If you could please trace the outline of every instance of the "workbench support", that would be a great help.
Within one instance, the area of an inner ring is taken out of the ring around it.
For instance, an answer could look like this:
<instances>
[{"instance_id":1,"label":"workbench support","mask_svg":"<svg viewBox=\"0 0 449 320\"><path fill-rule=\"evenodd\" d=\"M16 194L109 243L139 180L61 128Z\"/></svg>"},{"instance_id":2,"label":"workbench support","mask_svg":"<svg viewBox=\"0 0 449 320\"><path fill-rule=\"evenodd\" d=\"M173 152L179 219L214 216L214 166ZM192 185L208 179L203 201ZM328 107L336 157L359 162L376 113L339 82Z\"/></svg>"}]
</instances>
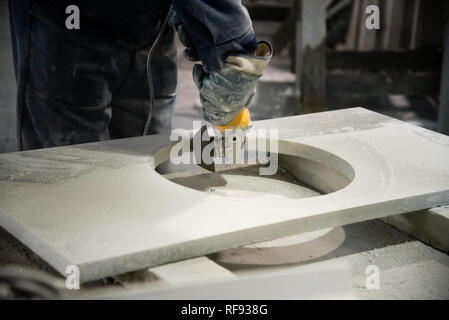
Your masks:
<instances>
[{"instance_id":1,"label":"workbench support","mask_svg":"<svg viewBox=\"0 0 449 320\"><path fill-rule=\"evenodd\" d=\"M296 73L297 77L296 84L296 93L299 97L297 105L297 114L323 111L325 102L326 64L326 0L299 0L296 28Z\"/></svg>"},{"instance_id":2,"label":"workbench support","mask_svg":"<svg viewBox=\"0 0 449 320\"><path fill-rule=\"evenodd\" d=\"M382 218L383 221L429 245L446 253L449 253L449 205L421 211L413 212Z\"/></svg>"}]
</instances>

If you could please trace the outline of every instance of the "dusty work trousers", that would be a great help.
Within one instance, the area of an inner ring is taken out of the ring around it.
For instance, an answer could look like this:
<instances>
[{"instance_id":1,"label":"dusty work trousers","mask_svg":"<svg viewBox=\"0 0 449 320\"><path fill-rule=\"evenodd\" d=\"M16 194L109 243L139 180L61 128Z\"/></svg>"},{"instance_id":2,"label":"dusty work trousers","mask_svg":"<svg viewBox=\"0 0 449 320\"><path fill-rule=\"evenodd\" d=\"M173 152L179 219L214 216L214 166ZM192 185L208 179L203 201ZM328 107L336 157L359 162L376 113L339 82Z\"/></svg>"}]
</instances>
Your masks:
<instances>
[{"instance_id":1,"label":"dusty work trousers","mask_svg":"<svg viewBox=\"0 0 449 320\"><path fill-rule=\"evenodd\" d=\"M35 6L29 12L29 23L26 27L26 32L16 35L15 41L26 45L25 57L16 72L19 76L18 103L18 136L21 150L49 147L111 139L137 136L142 134L149 111L149 98L150 93L146 70L147 55L159 31L160 23L148 27L147 32L118 35L84 18L80 30L67 30L64 22L65 16L52 16L52 13ZM174 40L174 30L168 26L155 52L151 64L154 86L154 103L152 111L152 119L149 134L157 133L170 130L177 81L176 60L176 48Z\"/></svg>"}]
</instances>

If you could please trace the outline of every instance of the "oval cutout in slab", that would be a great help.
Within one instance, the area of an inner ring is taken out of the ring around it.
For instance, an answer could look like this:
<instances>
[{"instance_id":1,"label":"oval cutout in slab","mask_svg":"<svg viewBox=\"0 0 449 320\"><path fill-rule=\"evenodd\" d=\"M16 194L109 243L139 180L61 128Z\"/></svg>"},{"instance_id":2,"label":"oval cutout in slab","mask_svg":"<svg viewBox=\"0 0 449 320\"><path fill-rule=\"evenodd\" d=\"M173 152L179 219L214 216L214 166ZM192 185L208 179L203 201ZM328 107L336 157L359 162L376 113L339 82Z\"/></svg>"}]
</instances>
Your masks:
<instances>
[{"instance_id":1,"label":"oval cutout in slab","mask_svg":"<svg viewBox=\"0 0 449 320\"><path fill-rule=\"evenodd\" d=\"M232 197L280 199L294 199L312 197L337 191L347 186L354 179L355 171L349 163L333 154L323 150L306 145L280 140L278 147L279 151L277 155L278 163L278 170L275 175L265 176L259 174L260 165L225 165L217 167L217 172L212 173L194 164L187 164L175 165L169 161L170 147L161 149L155 157L156 170L165 177L175 183L203 192Z\"/></svg>"},{"instance_id":2,"label":"oval cutout in slab","mask_svg":"<svg viewBox=\"0 0 449 320\"><path fill-rule=\"evenodd\" d=\"M260 198L271 199L295 199L311 197L321 195L318 191L294 178L293 175L289 174L284 170L279 170L275 175L267 176L260 176L259 171L260 165L245 165L247 166L227 167L218 168L218 172L209 172L205 170L196 168L197 166L192 167L188 170L173 173L165 174L164 177L180 185L204 192L211 193L217 195L241 198L249 198L256 199Z\"/></svg>"}]
</instances>

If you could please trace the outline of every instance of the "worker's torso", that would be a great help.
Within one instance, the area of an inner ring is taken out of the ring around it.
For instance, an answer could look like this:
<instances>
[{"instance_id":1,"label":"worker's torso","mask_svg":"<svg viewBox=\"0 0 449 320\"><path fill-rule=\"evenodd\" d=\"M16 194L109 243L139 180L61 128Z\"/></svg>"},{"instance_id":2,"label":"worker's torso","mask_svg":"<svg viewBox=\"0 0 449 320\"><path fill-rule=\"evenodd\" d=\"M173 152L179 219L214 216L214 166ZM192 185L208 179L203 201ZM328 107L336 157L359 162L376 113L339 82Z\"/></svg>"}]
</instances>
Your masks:
<instances>
[{"instance_id":1,"label":"worker's torso","mask_svg":"<svg viewBox=\"0 0 449 320\"><path fill-rule=\"evenodd\" d=\"M81 17L90 22L97 24L116 33L125 35L146 33L155 29L168 12L170 5L170 1L166 0L134 0L130 1L122 0L42 0L38 3L52 10L62 11L60 12L65 15L65 8L70 5L78 5Z\"/></svg>"}]
</instances>

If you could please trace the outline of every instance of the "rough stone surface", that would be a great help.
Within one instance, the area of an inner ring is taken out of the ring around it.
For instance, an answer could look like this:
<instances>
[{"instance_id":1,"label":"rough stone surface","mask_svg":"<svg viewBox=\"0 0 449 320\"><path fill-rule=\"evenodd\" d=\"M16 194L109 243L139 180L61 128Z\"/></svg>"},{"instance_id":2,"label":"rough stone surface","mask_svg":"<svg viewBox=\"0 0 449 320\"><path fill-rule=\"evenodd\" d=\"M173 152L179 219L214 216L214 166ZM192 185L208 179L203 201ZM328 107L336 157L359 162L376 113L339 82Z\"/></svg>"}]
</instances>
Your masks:
<instances>
[{"instance_id":1,"label":"rough stone surface","mask_svg":"<svg viewBox=\"0 0 449 320\"><path fill-rule=\"evenodd\" d=\"M256 201L203 193L173 183L158 174L153 168L168 158L167 137L161 136L144 137L18 153L0 155L0 224L63 274L67 265L77 264L81 271L81 280L85 281L219 251L233 247L336 226L443 205L449 198L449 138L360 108L256 122L255 128L279 128L279 152L298 159L298 166L293 168L296 172L310 174L303 178L319 186L333 184L325 177L349 177L353 167L353 180L345 188L329 194L303 199L260 199Z\"/></svg>"}]
</instances>

